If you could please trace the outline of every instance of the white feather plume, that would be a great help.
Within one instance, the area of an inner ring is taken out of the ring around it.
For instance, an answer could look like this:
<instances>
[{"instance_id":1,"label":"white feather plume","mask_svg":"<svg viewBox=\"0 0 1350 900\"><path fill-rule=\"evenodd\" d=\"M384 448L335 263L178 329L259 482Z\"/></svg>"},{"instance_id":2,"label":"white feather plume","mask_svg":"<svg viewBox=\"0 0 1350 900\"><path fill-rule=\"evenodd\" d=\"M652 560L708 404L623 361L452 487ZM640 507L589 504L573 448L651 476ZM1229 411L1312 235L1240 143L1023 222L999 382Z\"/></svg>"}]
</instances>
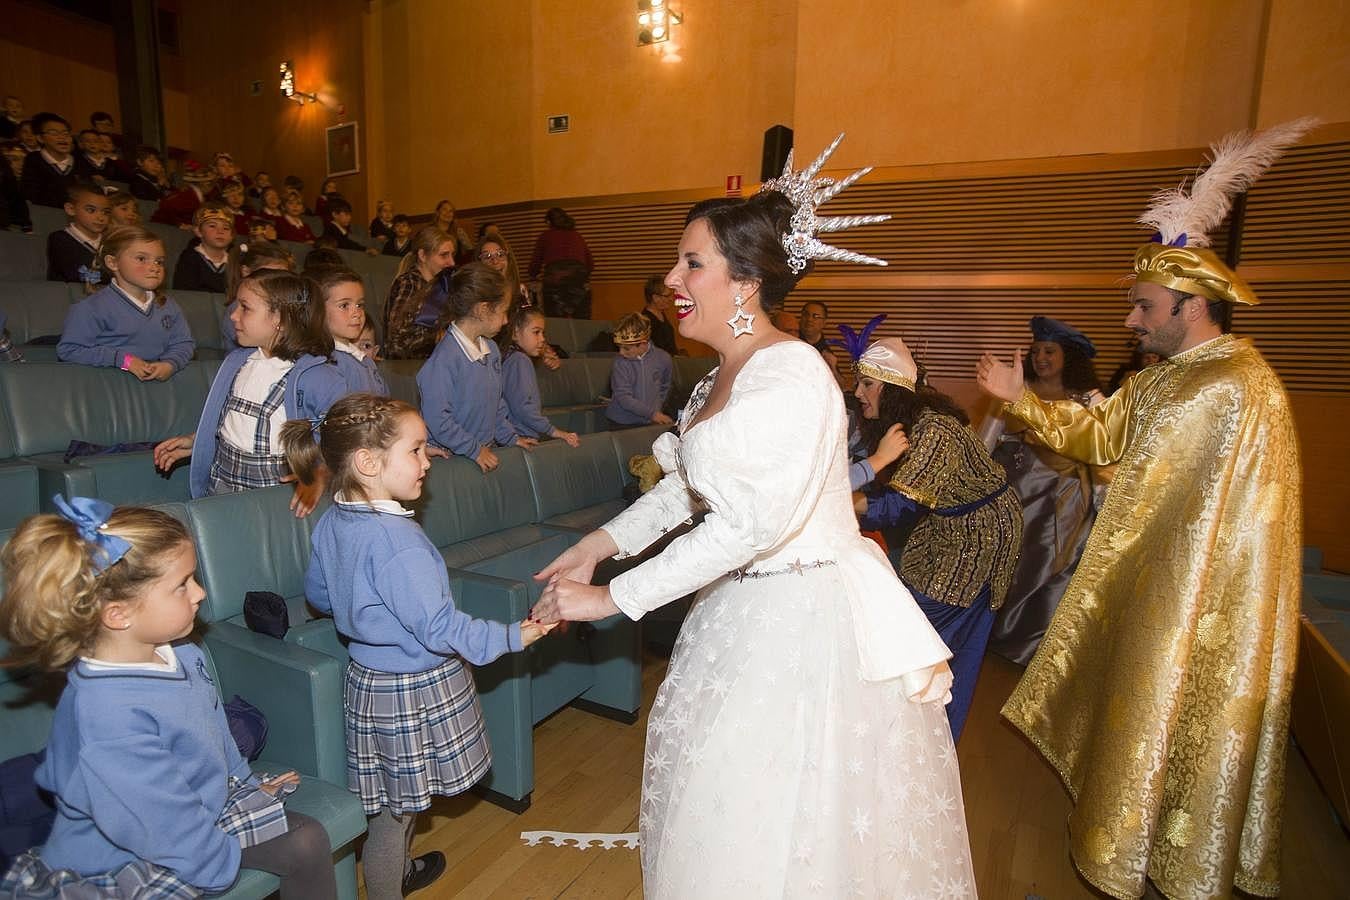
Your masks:
<instances>
[{"instance_id":1,"label":"white feather plume","mask_svg":"<svg viewBox=\"0 0 1350 900\"><path fill-rule=\"evenodd\" d=\"M1161 191L1154 195L1148 209L1136 221L1160 234L1162 243L1169 244L1185 233L1187 246L1205 247L1210 245L1210 232L1221 224L1228 213L1235 197L1249 189L1265 170L1278 159L1287 148L1296 143L1320 122L1315 117L1303 117L1254 134L1245 130L1232 133L1211 144L1211 163L1196 176L1188 192L1185 182L1176 188Z\"/></svg>"}]
</instances>

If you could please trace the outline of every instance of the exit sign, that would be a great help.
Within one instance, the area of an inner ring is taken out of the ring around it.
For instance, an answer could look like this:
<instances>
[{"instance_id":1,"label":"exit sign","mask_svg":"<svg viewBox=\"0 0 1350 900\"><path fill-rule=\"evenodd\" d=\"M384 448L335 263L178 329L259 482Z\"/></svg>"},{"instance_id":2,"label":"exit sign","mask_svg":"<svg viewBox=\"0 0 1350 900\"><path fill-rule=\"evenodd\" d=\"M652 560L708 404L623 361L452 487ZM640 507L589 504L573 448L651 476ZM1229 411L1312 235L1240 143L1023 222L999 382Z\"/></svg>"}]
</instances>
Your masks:
<instances>
[{"instance_id":1,"label":"exit sign","mask_svg":"<svg viewBox=\"0 0 1350 900\"><path fill-rule=\"evenodd\" d=\"M549 134L564 133L569 130L570 120L570 115L556 115L547 117L547 130Z\"/></svg>"}]
</instances>

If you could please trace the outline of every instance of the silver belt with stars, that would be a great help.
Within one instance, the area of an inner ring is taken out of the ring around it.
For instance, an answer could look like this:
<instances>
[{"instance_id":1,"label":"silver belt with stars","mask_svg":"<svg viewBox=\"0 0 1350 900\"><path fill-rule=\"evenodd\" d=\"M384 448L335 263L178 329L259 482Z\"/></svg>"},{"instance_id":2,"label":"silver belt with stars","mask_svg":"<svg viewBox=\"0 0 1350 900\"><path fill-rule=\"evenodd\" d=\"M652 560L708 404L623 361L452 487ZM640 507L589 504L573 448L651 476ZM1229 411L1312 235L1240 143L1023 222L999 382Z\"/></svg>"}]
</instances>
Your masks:
<instances>
[{"instance_id":1,"label":"silver belt with stars","mask_svg":"<svg viewBox=\"0 0 1350 900\"><path fill-rule=\"evenodd\" d=\"M837 560L823 559L807 562L803 562L799 559L782 568L763 570L751 570L746 567L728 572L725 576L734 580L738 583L748 579L760 579L774 577L789 574L804 575L806 571L837 565Z\"/></svg>"}]
</instances>

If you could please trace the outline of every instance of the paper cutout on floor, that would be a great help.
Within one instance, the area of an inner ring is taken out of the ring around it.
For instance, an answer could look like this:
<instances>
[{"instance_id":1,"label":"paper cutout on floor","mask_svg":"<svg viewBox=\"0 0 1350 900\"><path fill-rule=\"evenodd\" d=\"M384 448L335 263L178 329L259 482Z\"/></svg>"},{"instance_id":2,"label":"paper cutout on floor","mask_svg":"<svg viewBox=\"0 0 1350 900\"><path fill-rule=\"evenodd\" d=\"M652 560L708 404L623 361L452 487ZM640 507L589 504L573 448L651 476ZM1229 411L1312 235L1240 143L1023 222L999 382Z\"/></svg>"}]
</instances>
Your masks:
<instances>
[{"instance_id":1,"label":"paper cutout on floor","mask_svg":"<svg viewBox=\"0 0 1350 900\"><path fill-rule=\"evenodd\" d=\"M536 846L543 842L549 842L555 846L586 850L597 845L603 850L620 849L634 850L638 848L639 836L638 832L624 833L579 833L548 831L523 831L520 836L527 846Z\"/></svg>"}]
</instances>

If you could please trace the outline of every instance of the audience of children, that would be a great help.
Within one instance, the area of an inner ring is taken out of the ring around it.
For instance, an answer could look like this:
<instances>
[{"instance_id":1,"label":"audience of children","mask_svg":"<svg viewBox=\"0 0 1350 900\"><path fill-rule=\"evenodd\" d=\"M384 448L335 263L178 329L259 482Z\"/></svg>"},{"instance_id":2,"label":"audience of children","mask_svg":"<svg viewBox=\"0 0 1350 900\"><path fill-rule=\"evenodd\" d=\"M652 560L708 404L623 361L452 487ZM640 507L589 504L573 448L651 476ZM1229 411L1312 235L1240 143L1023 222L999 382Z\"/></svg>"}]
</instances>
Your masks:
<instances>
[{"instance_id":1,"label":"audience of children","mask_svg":"<svg viewBox=\"0 0 1350 900\"><path fill-rule=\"evenodd\" d=\"M125 190L117 190L107 195L110 207L110 227L119 227L131 225L143 225L143 219L140 209L135 197Z\"/></svg>"},{"instance_id":2,"label":"audience of children","mask_svg":"<svg viewBox=\"0 0 1350 900\"><path fill-rule=\"evenodd\" d=\"M183 249L175 265L173 289L226 293L226 274L230 248L234 240L234 217L229 207L223 201L208 201L199 207L193 214L193 231L199 241Z\"/></svg>"},{"instance_id":3,"label":"audience of children","mask_svg":"<svg viewBox=\"0 0 1350 900\"><path fill-rule=\"evenodd\" d=\"M349 640L345 701L349 788L360 797L369 823L362 864L369 900L401 898L434 882L445 869L445 856L437 850L410 860L409 848L417 813L428 808L434 795L453 796L468 790L487 773L492 761L483 717L470 670L463 664L484 665L506 653L521 651L551 629L529 620L508 624L473 618L456 609L444 560L404 505L418 499L429 467L427 426L408 403L357 393L337 401L317 425L319 444L314 446L314 424L306 419L287 423L281 437L292 470L302 482L315 480L321 470L331 472L335 502L315 526L305 596L316 609L332 615L339 633Z\"/></svg>"},{"instance_id":4,"label":"audience of children","mask_svg":"<svg viewBox=\"0 0 1350 900\"><path fill-rule=\"evenodd\" d=\"M281 217L275 220L279 239L291 242L313 244L316 237L302 217L306 213L303 201L298 191L290 191L284 195Z\"/></svg>"},{"instance_id":5,"label":"audience of children","mask_svg":"<svg viewBox=\"0 0 1350 900\"><path fill-rule=\"evenodd\" d=\"M324 308L325 326L333 340L335 348L334 359L345 381L347 393L367 393L387 397L389 390L373 359L356 345L366 324L364 279L357 273L346 267L330 267L314 271L312 277L318 287Z\"/></svg>"},{"instance_id":6,"label":"audience of children","mask_svg":"<svg viewBox=\"0 0 1350 900\"><path fill-rule=\"evenodd\" d=\"M398 214L393 217L390 230L390 235L383 245L382 255L404 258L412 249L411 235L412 231L410 220L406 215Z\"/></svg>"},{"instance_id":7,"label":"audience of children","mask_svg":"<svg viewBox=\"0 0 1350 900\"><path fill-rule=\"evenodd\" d=\"M506 401L510 423L517 434L541 438L550 437L561 439L574 448L580 445L578 434L554 426L542 413L539 386L533 365L548 345L545 331L546 321L541 310L530 307L516 306L502 332L502 392Z\"/></svg>"},{"instance_id":8,"label":"audience of children","mask_svg":"<svg viewBox=\"0 0 1350 900\"><path fill-rule=\"evenodd\" d=\"M259 204L259 211L262 216L275 220L283 218L286 214L283 208L282 194L276 187L268 185L260 189Z\"/></svg>"},{"instance_id":9,"label":"audience of children","mask_svg":"<svg viewBox=\"0 0 1350 900\"><path fill-rule=\"evenodd\" d=\"M185 165L182 175L185 186L181 189L169 194L162 199L151 217L151 222L176 226L186 230L194 230L194 214L208 199L215 186L216 176L214 169L204 167L194 161L190 161Z\"/></svg>"},{"instance_id":10,"label":"audience of children","mask_svg":"<svg viewBox=\"0 0 1350 900\"><path fill-rule=\"evenodd\" d=\"M138 199L158 201L162 200L172 192L172 186L168 179L163 160L157 151L149 147L140 147L135 156L136 167L130 180L130 193Z\"/></svg>"},{"instance_id":11,"label":"audience of children","mask_svg":"<svg viewBox=\"0 0 1350 900\"><path fill-rule=\"evenodd\" d=\"M226 305L222 315L221 327L223 342L226 350L233 350L239 347L236 337L233 315L236 304L234 298L243 279L259 271L266 269L295 272L295 262L291 253L280 244L255 243L236 246L231 249L227 268Z\"/></svg>"},{"instance_id":12,"label":"audience of children","mask_svg":"<svg viewBox=\"0 0 1350 900\"><path fill-rule=\"evenodd\" d=\"M236 181L231 180L221 183L220 196L231 212L233 219L233 230L236 235L247 235L249 231L249 222L254 212L246 205L246 194L243 185Z\"/></svg>"},{"instance_id":13,"label":"audience of children","mask_svg":"<svg viewBox=\"0 0 1350 900\"><path fill-rule=\"evenodd\" d=\"M650 321L641 313L630 313L620 318L615 324L614 339L619 349L619 356L615 358L610 379L611 398L605 409L606 419L611 430L654 424L673 425L673 419L663 410L670 393L673 376L673 360L667 352L652 345Z\"/></svg>"},{"instance_id":14,"label":"audience of children","mask_svg":"<svg viewBox=\"0 0 1350 900\"><path fill-rule=\"evenodd\" d=\"M110 200L99 187L91 183L75 181L68 188L64 210L68 220L65 229L48 234L46 253L47 257L47 280L98 285L101 276L95 271L99 246L109 225L111 210Z\"/></svg>"},{"instance_id":15,"label":"audience of children","mask_svg":"<svg viewBox=\"0 0 1350 900\"><path fill-rule=\"evenodd\" d=\"M330 199L327 205L328 218L325 225L324 236L333 239L336 249L365 252L371 255L378 255L378 251L354 239L349 232L353 216L351 205L338 195Z\"/></svg>"},{"instance_id":16,"label":"audience of children","mask_svg":"<svg viewBox=\"0 0 1350 900\"><path fill-rule=\"evenodd\" d=\"M236 293L233 323L239 348L225 357L209 391L196 433L162 441L153 451L157 467L166 472L184 458L190 457L190 491L193 498L270 486L290 480L280 442L281 428L289 418L319 419L346 390L345 382L332 358L333 342L324 327L322 304L313 300L317 290L309 279L285 271L261 270L243 278ZM298 484L292 507L298 517L310 514L319 499L322 486Z\"/></svg>"},{"instance_id":17,"label":"audience of children","mask_svg":"<svg viewBox=\"0 0 1350 900\"><path fill-rule=\"evenodd\" d=\"M195 580L196 553L185 526L167 513L86 498L56 498L57 513L33 516L22 523L6 545L2 557L5 591L0 606L0 634L9 644L9 663L69 670L35 781L56 797L56 818L45 843L21 855L0 879L0 895L13 898L64 897L193 897L230 888L242 866L280 875L282 898L336 898L329 837L319 821L282 808L282 797L300 782L294 771L268 778L253 773L237 749L204 654L189 638L204 592Z\"/></svg>"},{"instance_id":18,"label":"audience of children","mask_svg":"<svg viewBox=\"0 0 1350 900\"><path fill-rule=\"evenodd\" d=\"M59 360L93 366L118 367L142 380L166 380L188 364L196 348L183 312L173 300L158 291L164 279L165 251L161 238L136 225L115 230L106 236L99 250L100 266L109 273L112 283L69 308L57 351Z\"/></svg>"},{"instance_id":19,"label":"audience of children","mask_svg":"<svg viewBox=\"0 0 1350 900\"><path fill-rule=\"evenodd\" d=\"M72 153L73 139L69 122L59 115L42 111L33 117L32 127L39 149L26 157L21 178L21 191L29 204L61 208L67 202L67 189L78 178Z\"/></svg>"},{"instance_id":20,"label":"audience of children","mask_svg":"<svg viewBox=\"0 0 1350 900\"><path fill-rule=\"evenodd\" d=\"M454 239L432 226L427 226L417 232L412 241L412 249L401 261L397 275L391 285L385 307L383 328L385 357L392 359L425 358L430 355L438 337L436 329L419 324L417 320L433 282L442 271L454 266Z\"/></svg>"},{"instance_id":21,"label":"audience of children","mask_svg":"<svg viewBox=\"0 0 1350 900\"><path fill-rule=\"evenodd\" d=\"M91 181L102 186L110 180L116 180L121 173L115 164L105 152L104 136L93 128L81 130L76 138L78 152L75 156L75 167L76 177L82 180Z\"/></svg>"},{"instance_id":22,"label":"audience of children","mask_svg":"<svg viewBox=\"0 0 1350 900\"><path fill-rule=\"evenodd\" d=\"M423 416L435 445L474 460L485 473L494 469L500 464L493 445L533 447L538 440L519 435L512 426L503 392L501 353L493 338L505 325L508 302L505 282L500 274L478 262L438 275L437 289L444 292L444 308L453 323L416 376Z\"/></svg>"},{"instance_id":23,"label":"audience of children","mask_svg":"<svg viewBox=\"0 0 1350 900\"><path fill-rule=\"evenodd\" d=\"M371 220L368 230L369 235L372 240L388 239L394 236L394 224L395 218L393 202L382 199L376 201L376 216Z\"/></svg>"}]
</instances>

